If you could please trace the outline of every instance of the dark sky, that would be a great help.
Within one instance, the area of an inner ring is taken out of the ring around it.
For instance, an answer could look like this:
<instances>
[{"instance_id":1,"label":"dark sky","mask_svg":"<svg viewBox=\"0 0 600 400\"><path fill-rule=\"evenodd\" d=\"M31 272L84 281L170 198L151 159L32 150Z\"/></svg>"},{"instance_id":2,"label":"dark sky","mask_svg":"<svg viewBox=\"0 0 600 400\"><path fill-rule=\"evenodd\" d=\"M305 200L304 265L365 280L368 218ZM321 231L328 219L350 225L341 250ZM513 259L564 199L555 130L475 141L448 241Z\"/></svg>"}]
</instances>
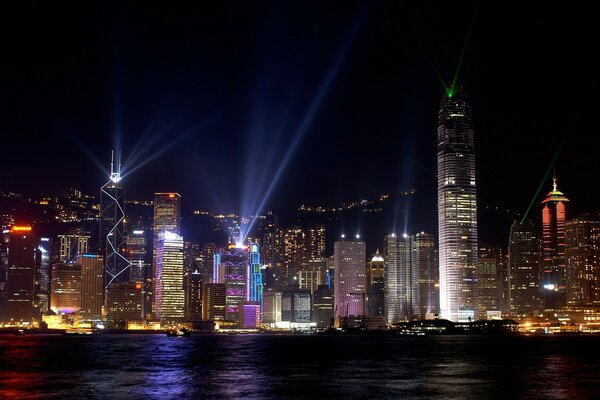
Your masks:
<instances>
[{"instance_id":1,"label":"dark sky","mask_svg":"<svg viewBox=\"0 0 600 400\"><path fill-rule=\"evenodd\" d=\"M436 135L437 113L443 91L435 71L449 84L468 35L469 40L457 81L469 93L476 133L478 193L482 201L507 211L523 214L562 142L556 165L560 188L571 200L571 216L597 207L598 108L597 14L582 4L543 2L399 2L198 2L191 4L132 2L36 2L1 11L0 112L3 165L0 188L32 195L58 194L73 186L95 194L107 178L96 162L108 167L111 147L118 145L123 149L126 196L149 199L155 191L180 191L185 209L254 212L262 205L284 215L301 203L330 205L383 193L395 194L415 186L417 194L397 206L408 210L410 230L436 230ZM480 238L495 243L507 236L510 219L480 203ZM540 196L549 191L551 183L546 181ZM539 197L532 212L538 217Z\"/></svg>"}]
</instances>

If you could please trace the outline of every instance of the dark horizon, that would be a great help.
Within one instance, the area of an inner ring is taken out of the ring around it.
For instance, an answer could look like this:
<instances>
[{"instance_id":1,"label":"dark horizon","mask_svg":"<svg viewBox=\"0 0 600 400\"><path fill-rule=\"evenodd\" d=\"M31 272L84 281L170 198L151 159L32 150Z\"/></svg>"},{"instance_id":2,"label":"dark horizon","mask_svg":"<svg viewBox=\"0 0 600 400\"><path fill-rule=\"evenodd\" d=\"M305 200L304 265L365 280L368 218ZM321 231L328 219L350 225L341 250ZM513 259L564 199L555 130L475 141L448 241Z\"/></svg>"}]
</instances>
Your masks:
<instances>
[{"instance_id":1,"label":"dark horizon","mask_svg":"<svg viewBox=\"0 0 600 400\"><path fill-rule=\"evenodd\" d=\"M96 196L107 178L111 148L121 147L126 168L124 182L127 198L151 199L154 192L176 191L182 194L184 217L194 209L248 214L270 210L291 222L299 204L331 205L390 193L396 215L388 225L406 225L409 231L437 231L435 174L437 113L444 90L436 74L448 85L457 75L457 86L465 86L474 117L480 241L505 245L512 217L521 219L541 183L541 189L528 215L539 225L540 202L551 187L552 170L556 170L560 189L570 200L568 218L587 210L596 211L597 186L591 184L598 147L593 111L596 107L597 67L591 50L595 42L593 13L537 2L530 4L498 5L473 2L454 4L427 2L414 5L394 2L282 4L273 2L180 6L130 4L28 4L7 12L3 29L7 54L0 65L5 166L0 181L0 189L32 196L52 195L74 186ZM398 202L398 194L413 188L417 193Z\"/></svg>"}]
</instances>

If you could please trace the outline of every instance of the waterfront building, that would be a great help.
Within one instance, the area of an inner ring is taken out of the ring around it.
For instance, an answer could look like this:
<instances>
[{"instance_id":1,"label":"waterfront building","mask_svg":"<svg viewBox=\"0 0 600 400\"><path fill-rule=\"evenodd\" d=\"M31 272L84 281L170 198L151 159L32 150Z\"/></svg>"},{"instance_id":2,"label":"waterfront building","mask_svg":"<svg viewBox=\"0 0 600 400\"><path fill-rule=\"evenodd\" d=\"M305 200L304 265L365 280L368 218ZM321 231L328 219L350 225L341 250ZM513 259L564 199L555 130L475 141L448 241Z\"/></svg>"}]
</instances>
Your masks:
<instances>
[{"instance_id":1,"label":"waterfront building","mask_svg":"<svg viewBox=\"0 0 600 400\"><path fill-rule=\"evenodd\" d=\"M477 231L477 198L476 191L474 134L470 106L464 89L451 87L444 95L439 111L437 160L438 196L439 260L440 288L440 309L441 317L455 322L473 319L478 315L477 292L478 244Z\"/></svg>"}]
</instances>

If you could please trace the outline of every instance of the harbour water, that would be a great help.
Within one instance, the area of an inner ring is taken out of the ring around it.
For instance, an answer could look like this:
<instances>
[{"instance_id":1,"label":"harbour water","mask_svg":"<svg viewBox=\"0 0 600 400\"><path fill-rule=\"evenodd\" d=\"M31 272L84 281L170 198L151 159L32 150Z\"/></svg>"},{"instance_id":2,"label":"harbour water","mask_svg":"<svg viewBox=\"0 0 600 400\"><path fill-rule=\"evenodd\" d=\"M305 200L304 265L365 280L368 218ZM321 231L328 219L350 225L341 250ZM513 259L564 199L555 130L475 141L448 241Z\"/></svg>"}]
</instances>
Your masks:
<instances>
[{"instance_id":1,"label":"harbour water","mask_svg":"<svg viewBox=\"0 0 600 400\"><path fill-rule=\"evenodd\" d=\"M525 398L529 399L600 398L600 336L449 336L427 337L282 335L193 335L189 337L168 337L164 335L106 335L69 337L54 335L9 336L0 335L0 398L53 399L76 398L121 399L235 399L239 398L254 399L401 399L502 399Z\"/></svg>"}]
</instances>

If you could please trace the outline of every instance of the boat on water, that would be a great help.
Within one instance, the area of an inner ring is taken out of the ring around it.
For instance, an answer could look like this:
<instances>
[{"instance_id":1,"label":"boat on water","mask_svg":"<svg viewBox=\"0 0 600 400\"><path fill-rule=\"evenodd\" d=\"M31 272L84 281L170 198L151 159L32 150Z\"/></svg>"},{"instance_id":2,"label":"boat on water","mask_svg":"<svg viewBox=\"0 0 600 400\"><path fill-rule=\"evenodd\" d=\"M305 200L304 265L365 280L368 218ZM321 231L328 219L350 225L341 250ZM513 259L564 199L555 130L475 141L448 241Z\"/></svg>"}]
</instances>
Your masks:
<instances>
[{"instance_id":1,"label":"boat on water","mask_svg":"<svg viewBox=\"0 0 600 400\"><path fill-rule=\"evenodd\" d=\"M99 332L91 328L70 328L65 330L63 334L66 336L75 335L92 335Z\"/></svg>"},{"instance_id":2,"label":"boat on water","mask_svg":"<svg viewBox=\"0 0 600 400\"><path fill-rule=\"evenodd\" d=\"M181 327L183 328L171 328L166 330L166 335L170 337L185 337L190 336L190 333L188 329Z\"/></svg>"}]
</instances>

